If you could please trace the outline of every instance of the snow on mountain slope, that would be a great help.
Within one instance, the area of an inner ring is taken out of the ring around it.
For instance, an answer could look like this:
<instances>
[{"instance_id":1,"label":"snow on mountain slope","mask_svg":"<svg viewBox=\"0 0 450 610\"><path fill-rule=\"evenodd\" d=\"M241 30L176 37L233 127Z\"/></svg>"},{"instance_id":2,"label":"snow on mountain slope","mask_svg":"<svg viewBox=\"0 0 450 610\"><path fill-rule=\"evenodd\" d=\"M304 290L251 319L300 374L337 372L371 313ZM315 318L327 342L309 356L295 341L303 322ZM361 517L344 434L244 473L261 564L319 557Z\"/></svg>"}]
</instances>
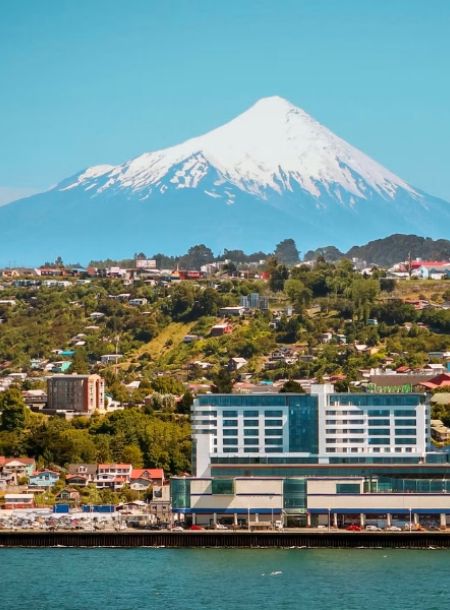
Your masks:
<instances>
[{"instance_id":1,"label":"snow on mountain slope","mask_svg":"<svg viewBox=\"0 0 450 610\"><path fill-rule=\"evenodd\" d=\"M179 145L158 151L144 154L119 166L97 166L84 171L72 183L61 186L65 191L79 186L97 195L110 189L129 190L144 198L156 190L162 193L175 189L200 188L209 196L222 197L225 187L231 187L263 199L272 191L279 193L300 189L317 199L325 192L342 203L354 204L356 199L366 199L370 190L385 198L393 199L400 188L419 200L422 196L405 182L321 125L305 112L279 97L262 98L248 110L228 123L202 136L188 140ZM212 169L215 175L213 184L204 185L205 178ZM349 194L348 202L343 201L342 190Z\"/></svg>"},{"instance_id":2,"label":"snow on mountain slope","mask_svg":"<svg viewBox=\"0 0 450 610\"><path fill-rule=\"evenodd\" d=\"M0 266L11 261L35 264L61 256L66 260L86 262L92 259L126 257L136 251L182 253L195 243L205 243L217 252L225 248L270 251L277 242L288 237L294 238L302 251L329 244L343 249L394 233L408 233L436 238L450 236L450 204L415 189L363 153L335 135L302 110L279 97L261 99L245 112L223 126L173 147L141 155L120 165L97 165L68 178L48 191L0 207Z\"/></svg>"}]
</instances>

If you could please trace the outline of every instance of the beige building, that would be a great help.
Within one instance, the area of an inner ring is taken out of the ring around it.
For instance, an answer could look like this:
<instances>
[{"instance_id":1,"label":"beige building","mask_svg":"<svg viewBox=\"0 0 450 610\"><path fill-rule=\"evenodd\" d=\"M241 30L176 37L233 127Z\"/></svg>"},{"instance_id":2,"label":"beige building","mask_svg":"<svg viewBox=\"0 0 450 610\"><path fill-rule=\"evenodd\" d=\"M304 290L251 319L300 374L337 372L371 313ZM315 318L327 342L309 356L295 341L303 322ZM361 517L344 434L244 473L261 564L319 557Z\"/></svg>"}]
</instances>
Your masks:
<instances>
[{"instance_id":1,"label":"beige building","mask_svg":"<svg viewBox=\"0 0 450 610\"><path fill-rule=\"evenodd\" d=\"M47 379L47 388L48 400L47 409L57 411L69 411L86 414L92 414L95 410L104 410L104 380L98 375L82 375L75 374L71 375L56 375Z\"/></svg>"}]
</instances>

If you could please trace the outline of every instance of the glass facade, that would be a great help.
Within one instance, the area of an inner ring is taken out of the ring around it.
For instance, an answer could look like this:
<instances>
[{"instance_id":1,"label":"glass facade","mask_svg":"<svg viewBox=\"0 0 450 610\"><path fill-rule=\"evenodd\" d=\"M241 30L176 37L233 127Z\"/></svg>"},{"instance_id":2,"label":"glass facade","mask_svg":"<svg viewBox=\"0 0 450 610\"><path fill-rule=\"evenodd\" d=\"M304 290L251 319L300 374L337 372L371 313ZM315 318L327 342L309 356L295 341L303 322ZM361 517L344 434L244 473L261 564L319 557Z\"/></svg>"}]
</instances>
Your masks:
<instances>
[{"instance_id":1,"label":"glass facade","mask_svg":"<svg viewBox=\"0 0 450 610\"><path fill-rule=\"evenodd\" d=\"M304 479L286 478L283 483L283 502L284 508L290 512L303 512L306 510L307 502L307 493L306 480Z\"/></svg>"},{"instance_id":2,"label":"glass facade","mask_svg":"<svg viewBox=\"0 0 450 610\"><path fill-rule=\"evenodd\" d=\"M213 479L211 485L213 495L234 495L234 479Z\"/></svg>"},{"instance_id":3,"label":"glass facade","mask_svg":"<svg viewBox=\"0 0 450 610\"><path fill-rule=\"evenodd\" d=\"M191 481L188 479L172 479L170 484L171 500L172 505L173 509L181 509L190 508L190 503Z\"/></svg>"},{"instance_id":4,"label":"glass facade","mask_svg":"<svg viewBox=\"0 0 450 610\"><path fill-rule=\"evenodd\" d=\"M308 395L291 395L289 407L289 451L316 454L318 453L318 404L316 396Z\"/></svg>"}]
</instances>

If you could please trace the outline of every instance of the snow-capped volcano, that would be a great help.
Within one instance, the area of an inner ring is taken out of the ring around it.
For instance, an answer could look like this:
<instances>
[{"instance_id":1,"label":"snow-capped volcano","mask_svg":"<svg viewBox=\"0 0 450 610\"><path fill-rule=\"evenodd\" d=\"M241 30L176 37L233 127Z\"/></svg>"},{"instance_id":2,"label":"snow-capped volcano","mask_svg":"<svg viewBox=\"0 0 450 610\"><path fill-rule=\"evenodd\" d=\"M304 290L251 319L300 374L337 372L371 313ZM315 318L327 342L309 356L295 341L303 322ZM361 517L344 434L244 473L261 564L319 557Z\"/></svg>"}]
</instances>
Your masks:
<instances>
[{"instance_id":1,"label":"snow-capped volcano","mask_svg":"<svg viewBox=\"0 0 450 610\"><path fill-rule=\"evenodd\" d=\"M308 114L280 97L262 98L245 112L221 127L172 147L143 154L120 165L100 165L89 168L63 181L51 190L0 208L0 265L20 256L23 262L62 257L85 262L91 258L128 256L135 251L179 253L195 243L205 243L214 249L270 250L276 242L287 237L293 237L301 250L330 243L342 248L393 233L413 233L435 237L447 237L450 224L450 204L419 191L320 124Z\"/></svg>"},{"instance_id":2,"label":"snow-capped volcano","mask_svg":"<svg viewBox=\"0 0 450 610\"><path fill-rule=\"evenodd\" d=\"M358 198L366 198L368 189L372 189L384 197L393 198L400 187L413 195L420 196L408 184L324 127L305 112L281 97L262 98L248 110L228 123L202 136L191 139L179 145L155 152L147 153L116 167L105 165L97 166L84 171L71 184L61 187L66 190L79 186L100 193L107 189L129 189L143 198L155 190L163 193L172 188L205 188L203 192L213 197L222 196L227 186L263 198L269 196L268 191L292 191L299 187L318 200L322 194L321 186L331 195L335 194L342 201L337 189L341 188ZM204 182L212 168L218 174L212 188L206 188Z\"/></svg>"}]
</instances>

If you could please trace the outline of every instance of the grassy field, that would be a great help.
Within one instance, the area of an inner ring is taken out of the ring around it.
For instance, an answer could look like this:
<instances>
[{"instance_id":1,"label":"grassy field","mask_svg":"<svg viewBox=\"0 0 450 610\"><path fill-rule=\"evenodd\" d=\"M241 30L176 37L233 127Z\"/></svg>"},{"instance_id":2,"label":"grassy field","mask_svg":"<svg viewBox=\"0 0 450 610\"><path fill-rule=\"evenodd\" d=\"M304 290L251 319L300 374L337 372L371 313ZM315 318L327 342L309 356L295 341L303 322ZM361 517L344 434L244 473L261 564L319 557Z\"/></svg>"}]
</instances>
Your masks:
<instances>
[{"instance_id":1,"label":"grassy field","mask_svg":"<svg viewBox=\"0 0 450 610\"><path fill-rule=\"evenodd\" d=\"M398 281L395 291L390 295L401 298L416 299L422 297L428 300L434 301L443 299L443 293L450 290L450 281L434 280L423 280L414 279L410 280L402 280Z\"/></svg>"}]
</instances>

